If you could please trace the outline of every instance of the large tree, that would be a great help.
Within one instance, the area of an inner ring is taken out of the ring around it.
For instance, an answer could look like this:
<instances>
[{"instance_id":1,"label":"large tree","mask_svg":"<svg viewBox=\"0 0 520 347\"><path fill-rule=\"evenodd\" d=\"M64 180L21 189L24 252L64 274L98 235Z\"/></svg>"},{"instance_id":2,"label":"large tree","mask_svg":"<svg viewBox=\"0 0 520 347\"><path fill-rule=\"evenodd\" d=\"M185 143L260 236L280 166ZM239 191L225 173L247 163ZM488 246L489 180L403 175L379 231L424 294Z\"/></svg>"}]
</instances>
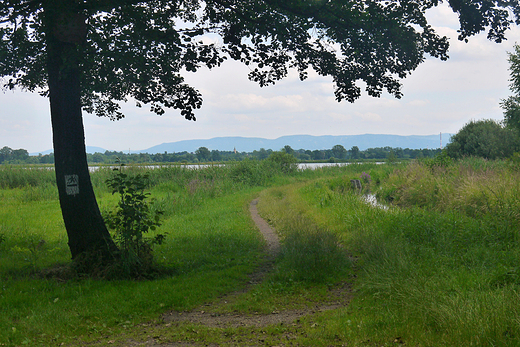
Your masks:
<instances>
[{"instance_id":1,"label":"large tree","mask_svg":"<svg viewBox=\"0 0 520 347\"><path fill-rule=\"evenodd\" d=\"M504 122L507 127L520 131L520 46L516 43L514 47L514 52L508 52L508 59L510 66L510 89L514 94L501 101L501 106L504 111Z\"/></svg>"},{"instance_id":2,"label":"large tree","mask_svg":"<svg viewBox=\"0 0 520 347\"><path fill-rule=\"evenodd\" d=\"M152 112L163 114L166 108L178 109L187 120L195 120L194 110L201 107L202 95L183 81L182 73L197 71L201 66L216 67L226 59L233 59L250 66L249 78L265 87L287 76L289 69L295 69L303 81L311 68L322 76L331 76L335 86L335 96L338 101L347 100L352 102L362 94L358 83L363 82L367 94L378 97L384 90L398 98L402 96L400 80L413 71L428 55L447 60L448 40L436 34L425 17L425 11L439 4L438 0L266 0L260 1L240 0L4 0L0 4L0 76L4 76L4 87L38 92L50 99L56 174L61 206L73 258L89 250L109 251L114 247L100 214L91 185L86 161L82 111L116 119L123 118L119 103L131 100L139 106L147 104ZM487 29L489 39L500 42L511 23L518 23L520 10L518 0L447 0L460 20L459 39L464 40L473 35ZM200 37L210 33L218 35L222 40L217 44L204 44Z\"/></svg>"},{"instance_id":3,"label":"large tree","mask_svg":"<svg viewBox=\"0 0 520 347\"><path fill-rule=\"evenodd\" d=\"M347 153L347 151L344 147L344 146L338 144L338 145L333 146L332 151L334 157L338 159L344 159Z\"/></svg>"},{"instance_id":4,"label":"large tree","mask_svg":"<svg viewBox=\"0 0 520 347\"><path fill-rule=\"evenodd\" d=\"M453 158L460 158L472 156L490 159L501 159L509 157L515 152L520 149L520 143L516 129L512 129L508 127L504 127L499 123L491 119L484 119L486 120L471 121L465 125L458 133L452 136L450 142L446 147L447 154Z\"/></svg>"}]
</instances>

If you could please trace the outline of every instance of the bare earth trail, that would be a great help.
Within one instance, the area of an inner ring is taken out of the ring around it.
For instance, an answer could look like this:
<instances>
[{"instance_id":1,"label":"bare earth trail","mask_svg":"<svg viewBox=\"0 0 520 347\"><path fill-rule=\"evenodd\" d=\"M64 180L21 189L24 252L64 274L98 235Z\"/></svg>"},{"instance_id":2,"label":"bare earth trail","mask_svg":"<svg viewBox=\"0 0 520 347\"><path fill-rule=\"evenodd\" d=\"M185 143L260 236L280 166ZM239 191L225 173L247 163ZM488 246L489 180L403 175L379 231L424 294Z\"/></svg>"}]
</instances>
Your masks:
<instances>
[{"instance_id":1,"label":"bare earth trail","mask_svg":"<svg viewBox=\"0 0 520 347\"><path fill-rule=\"evenodd\" d=\"M295 325L302 317L347 306L350 299L350 286L346 284L330 290L330 300L309 305L305 308L296 310L276 311L269 314L248 314L235 312L221 313L228 303L233 302L233 299L247 292L254 286L262 282L264 278L273 268L275 259L280 254L280 242L276 233L258 213L257 207L258 199L251 201L250 208L251 217L267 243L266 258L262 265L255 272L250 275L250 279L245 288L239 291L229 293L215 302L188 312L180 312L174 311L164 314L162 324L165 328L177 326L182 323L199 324L210 328L259 327L281 324ZM161 342L159 335L142 342L128 341L128 346L190 346L185 342ZM203 344L213 346L209 341ZM213 309L217 307L221 309L217 312Z\"/></svg>"}]
</instances>

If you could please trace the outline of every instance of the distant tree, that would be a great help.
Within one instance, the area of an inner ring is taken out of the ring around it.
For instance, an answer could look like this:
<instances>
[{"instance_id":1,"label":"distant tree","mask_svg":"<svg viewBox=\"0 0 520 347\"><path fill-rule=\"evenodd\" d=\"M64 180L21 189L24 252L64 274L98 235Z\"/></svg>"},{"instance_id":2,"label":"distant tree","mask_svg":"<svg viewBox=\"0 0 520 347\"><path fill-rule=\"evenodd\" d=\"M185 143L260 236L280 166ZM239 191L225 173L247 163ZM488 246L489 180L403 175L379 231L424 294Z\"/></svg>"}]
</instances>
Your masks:
<instances>
[{"instance_id":1,"label":"distant tree","mask_svg":"<svg viewBox=\"0 0 520 347\"><path fill-rule=\"evenodd\" d=\"M471 121L464 126L459 132L451 137L451 141L446 147L446 151L449 156L453 158L461 158L467 156L475 156L490 159L496 159L509 157L516 151L520 150L520 142L516 130L504 127L500 124L493 120L489 119L487 120Z\"/></svg>"},{"instance_id":2,"label":"distant tree","mask_svg":"<svg viewBox=\"0 0 520 347\"><path fill-rule=\"evenodd\" d=\"M100 163L104 162L104 160L105 156L98 152L97 152L93 154L91 158L92 162L96 163Z\"/></svg>"},{"instance_id":3,"label":"distant tree","mask_svg":"<svg viewBox=\"0 0 520 347\"><path fill-rule=\"evenodd\" d=\"M13 150L11 156L12 154L12 160L20 162L24 162L25 161L29 158L29 154L27 150L23 149L15 149L17 150Z\"/></svg>"},{"instance_id":4,"label":"distant tree","mask_svg":"<svg viewBox=\"0 0 520 347\"><path fill-rule=\"evenodd\" d=\"M138 156L137 162L140 163L148 163L152 162L150 155L147 153L139 153Z\"/></svg>"},{"instance_id":5,"label":"distant tree","mask_svg":"<svg viewBox=\"0 0 520 347\"><path fill-rule=\"evenodd\" d=\"M311 156L304 151L304 152L298 154L298 160L303 161L307 161L311 159Z\"/></svg>"},{"instance_id":6,"label":"distant tree","mask_svg":"<svg viewBox=\"0 0 520 347\"><path fill-rule=\"evenodd\" d=\"M324 155L323 151L317 150L313 150L312 153L311 158L314 160L320 160L324 159Z\"/></svg>"},{"instance_id":7,"label":"distant tree","mask_svg":"<svg viewBox=\"0 0 520 347\"><path fill-rule=\"evenodd\" d=\"M158 163L167 162L168 156L167 152L166 151L163 153L157 153L153 155L150 155L152 161Z\"/></svg>"},{"instance_id":8,"label":"distant tree","mask_svg":"<svg viewBox=\"0 0 520 347\"><path fill-rule=\"evenodd\" d=\"M261 149L258 152L258 159L262 160L267 158L269 156L270 152L269 152L263 148L259 148Z\"/></svg>"},{"instance_id":9,"label":"distant tree","mask_svg":"<svg viewBox=\"0 0 520 347\"><path fill-rule=\"evenodd\" d=\"M6 146L4 146L4 147L0 149L0 163L1 163L5 161L9 160L12 154L12 150L10 147Z\"/></svg>"},{"instance_id":10,"label":"distant tree","mask_svg":"<svg viewBox=\"0 0 520 347\"><path fill-rule=\"evenodd\" d=\"M27 150L23 149L14 149L14 150L7 146L4 146L4 147L0 149L0 163L4 162L17 163L28 163L29 161L29 154Z\"/></svg>"},{"instance_id":11,"label":"distant tree","mask_svg":"<svg viewBox=\"0 0 520 347\"><path fill-rule=\"evenodd\" d=\"M350 150L350 157L353 159L359 159L360 157L360 151L358 147L359 146L353 146Z\"/></svg>"},{"instance_id":12,"label":"distant tree","mask_svg":"<svg viewBox=\"0 0 520 347\"><path fill-rule=\"evenodd\" d=\"M295 154L295 153L294 149L290 148L292 147L288 145L285 145L283 149L284 152L286 153L294 156Z\"/></svg>"},{"instance_id":13,"label":"distant tree","mask_svg":"<svg viewBox=\"0 0 520 347\"><path fill-rule=\"evenodd\" d=\"M201 93L184 82L181 72L194 72L203 67L214 68L228 58L247 64L250 70L249 78L263 87L273 84L287 76L290 68L294 68L303 81L311 69L320 75L330 77L335 85L335 99L353 102L361 96L360 82L370 96L380 97L384 90L398 98L402 96L400 80L413 71L429 55L443 60L447 59L448 39L438 35L428 22L424 12L440 3L426 0L384 2L375 0L345 1L304 0L298 1L259 0L253 1L192 0L188 1L158 0L2 0L0 4L0 78L5 76L5 87L11 89L17 87L49 96L57 183L61 208L73 258L88 251L110 255L115 247L99 211L90 179L85 149L82 111L117 119L123 118L120 103L132 98L138 106L149 105L152 112L163 114L166 108L178 109L186 119L195 119L194 110L202 107ZM473 1L447 0L460 22L459 39L463 40L488 28L488 38L500 42L511 23L519 21L520 7L518 0L504 1L477 0ZM217 35L222 39L218 44L210 44L201 39L204 34Z\"/></svg>"},{"instance_id":14,"label":"distant tree","mask_svg":"<svg viewBox=\"0 0 520 347\"><path fill-rule=\"evenodd\" d=\"M210 159L211 155L211 154L210 150L206 147L199 147L195 152L195 154L200 162L208 161Z\"/></svg>"},{"instance_id":15,"label":"distant tree","mask_svg":"<svg viewBox=\"0 0 520 347\"><path fill-rule=\"evenodd\" d=\"M344 159L347 153L347 150L341 145L334 145L332 149L333 156L338 159Z\"/></svg>"},{"instance_id":16,"label":"distant tree","mask_svg":"<svg viewBox=\"0 0 520 347\"><path fill-rule=\"evenodd\" d=\"M53 164L54 162L54 154L52 153L49 154L41 156L40 161L40 163L45 164Z\"/></svg>"},{"instance_id":17,"label":"distant tree","mask_svg":"<svg viewBox=\"0 0 520 347\"><path fill-rule=\"evenodd\" d=\"M211 153L211 160L217 162L215 161L220 161L221 159L221 155L219 151L217 150L212 150Z\"/></svg>"}]
</instances>

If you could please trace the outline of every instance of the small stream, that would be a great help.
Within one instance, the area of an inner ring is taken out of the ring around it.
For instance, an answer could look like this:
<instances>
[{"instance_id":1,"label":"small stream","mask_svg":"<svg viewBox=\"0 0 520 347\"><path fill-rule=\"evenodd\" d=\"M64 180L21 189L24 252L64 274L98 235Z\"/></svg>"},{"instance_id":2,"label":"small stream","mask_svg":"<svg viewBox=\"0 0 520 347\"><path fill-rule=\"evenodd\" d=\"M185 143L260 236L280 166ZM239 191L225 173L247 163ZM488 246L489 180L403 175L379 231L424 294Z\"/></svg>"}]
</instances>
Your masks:
<instances>
[{"instance_id":1,"label":"small stream","mask_svg":"<svg viewBox=\"0 0 520 347\"><path fill-rule=\"evenodd\" d=\"M388 210L389 208L389 207L378 202L375 194L364 194L362 197L365 203L372 205L374 207L381 208L379 209Z\"/></svg>"}]
</instances>

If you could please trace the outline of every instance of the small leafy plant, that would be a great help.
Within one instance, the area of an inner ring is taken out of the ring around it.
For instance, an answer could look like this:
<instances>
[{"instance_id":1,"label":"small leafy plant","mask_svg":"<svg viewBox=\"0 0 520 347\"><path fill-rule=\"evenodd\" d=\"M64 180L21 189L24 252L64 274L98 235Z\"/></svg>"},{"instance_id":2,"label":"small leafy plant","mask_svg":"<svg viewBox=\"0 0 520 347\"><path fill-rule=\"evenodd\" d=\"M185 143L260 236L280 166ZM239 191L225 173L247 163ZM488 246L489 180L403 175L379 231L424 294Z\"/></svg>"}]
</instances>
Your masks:
<instances>
[{"instance_id":1,"label":"small leafy plant","mask_svg":"<svg viewBox=\"0 0 520 347\"><path fill-rule=\"evenodd\" d=\"M162 244L167 234L158 234L153 237L144 237L149 231L153 231L161 225L160 220L163 211L150 208L154 202L149 202L150 193L145 192L149 174L131 176L122 172L122 166L119 167L113 177L106 180L108 187L112 189L112 194L119 194L120 198L116 210L105 212L104 217L109 229L114 232L114 239L119 248L120 253L118 257L122 273L126 277L146 277L153 269L153 262L152 245L157 244Z\"/></svg>"},{"instance_id":2,"label":"small leafy plant","mask_svg":"<svg viewBox=\"0 0 520 347\"><path fill-rule=\"evenodd\" d=\"M33 239L29 240L27 246L22 246L16 245L10 250L23 256L23 260L27 263L29 267L32 271L36 270L39 261L43 256L46 250L45 247L46 243L44 239L37 240ZM0 244L2 240L2 236L0 234Z\"/></svg>"}]
</instances>

